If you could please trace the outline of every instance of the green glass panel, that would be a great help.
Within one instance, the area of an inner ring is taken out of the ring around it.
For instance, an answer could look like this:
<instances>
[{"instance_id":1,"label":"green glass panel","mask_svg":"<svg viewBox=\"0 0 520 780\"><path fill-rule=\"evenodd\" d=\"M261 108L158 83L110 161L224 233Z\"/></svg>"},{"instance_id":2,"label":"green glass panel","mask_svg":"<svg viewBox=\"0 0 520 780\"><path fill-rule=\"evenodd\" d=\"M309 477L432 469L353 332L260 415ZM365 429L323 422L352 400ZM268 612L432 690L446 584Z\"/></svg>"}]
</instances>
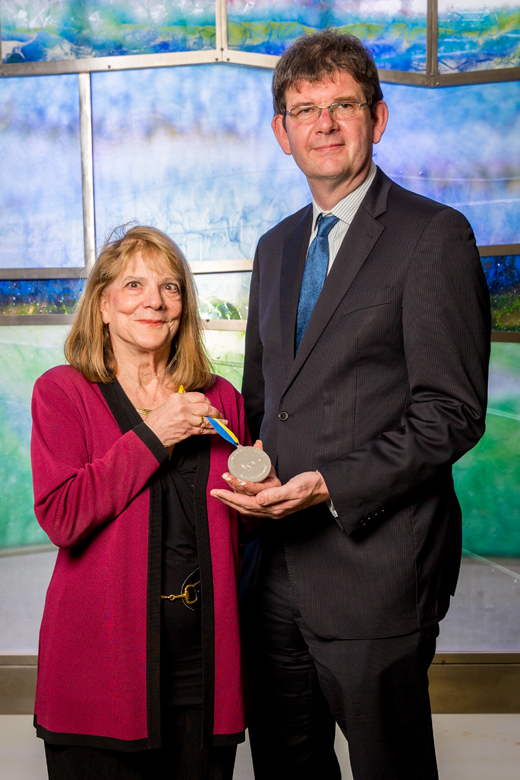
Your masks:
<instances>
[{"instance_id":1,"label":"green glass panel","mask_svg":"<svg viewBox=\"0 0 520 780\"><path fill-rule=\"evenodd\" d=\"M0 547L8 547L48 543L48 538L38 525L33 512L33 498L29 448L31 425L30 405L33 386L36 379L49 368L64 362L63 343L68 330L67 326L30 326L0 327Z\"/></svg>"},{"instance_id":2,"label":"green glass panel","mask_svg":"<svg viewBox=\"0 0 520 780\"><path fill-rule=\"evenodd\" d=\"M242 320L247 319L250 279L251 275L248 271L241 273L203 274L194 275L198 292L199 302L199 311L203 319L219 319Z\"/></svg>"},{"instance_id":3,"label":"green glass panel","mask_svg":"<svg viewBox=\"0 0 520 780\"><path fill-rule=\"evenodd\" d=\"M217 374L227 379L240 391L242 381L245 343L245 332L225 331L206 331L206 344L212 364L213 371Z\"/></svg>"},{"instance_id":4,"label":"green glass panel","mask_svg":"<svg viewBox=\"0 0 520 780\"><path fill-rule=\"evenodd\" d=\"M456 488L463 512L463 546L469 552L481 555L520 556L520 503L518 499L520 480L520 343L493 343L490 368L489 399L486 433L477 446L463 457L455 466L454 472Z\"/></svg>"}]
</instances>

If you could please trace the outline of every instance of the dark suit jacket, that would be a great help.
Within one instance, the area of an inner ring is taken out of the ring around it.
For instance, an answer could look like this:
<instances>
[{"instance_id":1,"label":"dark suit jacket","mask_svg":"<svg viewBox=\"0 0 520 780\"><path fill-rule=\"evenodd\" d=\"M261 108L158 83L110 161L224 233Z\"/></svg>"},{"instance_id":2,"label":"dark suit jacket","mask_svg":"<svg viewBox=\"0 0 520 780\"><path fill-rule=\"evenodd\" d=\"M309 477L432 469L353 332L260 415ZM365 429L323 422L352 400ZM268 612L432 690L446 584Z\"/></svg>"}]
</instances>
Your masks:
<instances>
[{"instance_id":1,"label":"dark suit jacket","mask_svg":"<svg viewBox=\"0 0 520 780\"><path fill-rule=\"evenodd\" d=\"M296 312L311 228L311 205L283 221L260 239L254 264L248 322L243 392L253 437L259 433L283 483L300 472L320 470L339 516L336 521L325 504L268 524L264 532L282 538L295 597L303 617L315 634L338 638L371 638L411 633L444 617L458 577L461 547L461 517L450 466L477 442L484 431L490 332L489 296L470 224L458 211L402 189L379 170L350 227L327 278L295 358L294 353Z\"/></svg>"}]
</instances>

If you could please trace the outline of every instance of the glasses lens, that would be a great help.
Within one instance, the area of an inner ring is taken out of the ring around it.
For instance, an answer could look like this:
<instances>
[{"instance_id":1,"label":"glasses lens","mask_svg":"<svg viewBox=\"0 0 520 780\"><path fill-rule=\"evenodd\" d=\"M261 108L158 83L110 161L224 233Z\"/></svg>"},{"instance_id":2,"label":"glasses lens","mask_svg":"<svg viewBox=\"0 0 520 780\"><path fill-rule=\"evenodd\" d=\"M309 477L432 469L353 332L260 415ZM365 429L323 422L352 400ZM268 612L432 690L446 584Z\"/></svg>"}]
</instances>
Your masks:
<instances>
[{"instance_id":1,"label":"glasses lens","mask_svg":"<svg viewBox=\"0 0 520 780\"><path fill-rule=\"evenodd\" d=\"M354 117L360 112L360 107L358 103L339 103L333 105L333 111L338 119L346 119Z\"/></svg>"},{"instance_id":2,"label":"glasses lens","mask_svg":"<svg viewBox=\"0 0 520 780\"><path fill-rule=\"evenodd\" d=\"M299 123L310 123L315 121L318 117L319 112L319 108L315 106L303 106L292 109L290 113L293 120Z\"/></svg>"}]
</instances>

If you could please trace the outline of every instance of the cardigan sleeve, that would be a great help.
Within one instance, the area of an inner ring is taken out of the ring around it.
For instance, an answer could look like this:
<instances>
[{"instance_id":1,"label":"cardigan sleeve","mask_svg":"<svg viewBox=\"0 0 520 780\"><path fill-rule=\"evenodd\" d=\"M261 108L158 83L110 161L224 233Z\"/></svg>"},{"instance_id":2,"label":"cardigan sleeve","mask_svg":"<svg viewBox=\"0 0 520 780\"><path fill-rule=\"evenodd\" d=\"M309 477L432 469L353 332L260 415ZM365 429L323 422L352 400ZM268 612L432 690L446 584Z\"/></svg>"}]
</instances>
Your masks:
<instances>
[{"instance_id":1,"label":"cardigan sleeve","mask_svg":"<svg viewBox=\"0 0 520 780\"><path fill-rule=\"evenodd\" d=\"M144 487L149 479L159 467L158 448L154 448L155 454L136 432L132 431L116 438L97 458L90 453L93 448L92 419L88 398L63 386L47 374L36 381L32 403L33 425L31 448L36 518L53 543L60 547L73 547L103 524L114 521ZM164 449L164 459L169 457Z\"/></svg>"}]
</instances>

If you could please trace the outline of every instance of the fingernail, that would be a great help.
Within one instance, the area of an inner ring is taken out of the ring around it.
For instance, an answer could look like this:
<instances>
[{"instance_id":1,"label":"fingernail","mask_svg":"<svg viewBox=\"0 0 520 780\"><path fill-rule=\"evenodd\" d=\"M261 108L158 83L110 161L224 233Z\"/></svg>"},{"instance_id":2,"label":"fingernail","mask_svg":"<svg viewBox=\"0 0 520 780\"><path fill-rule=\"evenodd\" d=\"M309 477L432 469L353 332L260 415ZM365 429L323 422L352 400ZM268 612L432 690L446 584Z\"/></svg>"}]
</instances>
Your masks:
<instances>
[{"instance_id":1,"label":"fingernail","mask_svg":"<svg viewBox=\"0 0 520 780\"><path fill-rule=\"evenodd\" d=\"M222 476L222 477L225 481L229 482L231 481L231 477L228 473L224 473Z\"/></svg>"}]
</instances>

